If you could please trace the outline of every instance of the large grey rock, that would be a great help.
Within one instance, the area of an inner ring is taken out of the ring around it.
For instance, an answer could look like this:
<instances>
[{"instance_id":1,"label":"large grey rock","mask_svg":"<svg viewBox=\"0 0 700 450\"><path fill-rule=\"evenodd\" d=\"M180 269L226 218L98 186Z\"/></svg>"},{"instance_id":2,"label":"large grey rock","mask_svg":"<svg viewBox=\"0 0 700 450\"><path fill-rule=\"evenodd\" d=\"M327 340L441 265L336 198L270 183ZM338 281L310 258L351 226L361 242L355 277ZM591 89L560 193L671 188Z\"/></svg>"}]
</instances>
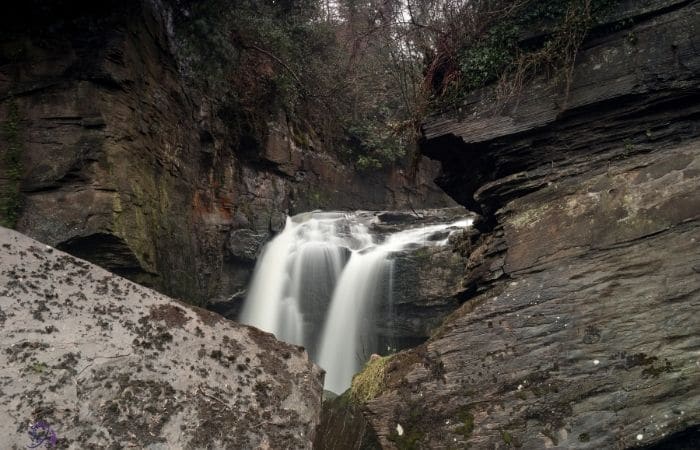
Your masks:
<instances>
[{"instance_id":1,"label":"large grey rock","mask_svg":"<svg viewBox=\"0 0 700 450\"><path fill-rule=\"evenodd\" d=\"M27 430L41 420L52 428L58 439L58 448L147 448L151 449L272 448L310 448L321 409L322 374L303 350L275 340L272 335L228 321L215 314L173 300L15 232L0 227L0 339L3 349L0 353L0 431L3 448L21 449L32 443Z\"/></svg>"}]
</instances>

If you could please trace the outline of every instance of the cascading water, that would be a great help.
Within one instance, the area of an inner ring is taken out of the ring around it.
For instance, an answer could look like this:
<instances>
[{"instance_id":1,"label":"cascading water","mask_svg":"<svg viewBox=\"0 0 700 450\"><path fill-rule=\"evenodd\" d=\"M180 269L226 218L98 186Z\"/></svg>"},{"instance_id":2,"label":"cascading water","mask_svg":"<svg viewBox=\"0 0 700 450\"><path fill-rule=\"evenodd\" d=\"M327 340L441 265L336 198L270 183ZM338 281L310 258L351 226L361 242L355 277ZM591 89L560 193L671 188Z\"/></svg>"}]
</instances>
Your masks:
<instances>
[{"instance_id":1,"label":"cascading water","mask_svg":"<svg viewBox=\"0 0 700 450\"><path fill-rule=\"evenodd\" d=\"M334 292L320 342L321 349L318 360L319 365L326 370L325 389L338 393L344 391L349 385L352 375L357 372L370 354L376 351L376 345L373 341L373 335L368 315L381 297L388 263L384 252L371 249L364 253L356 252L351 255Z\"/></svg>"},{"instance_id":2,"label":"cascading water","mask_svg":"<svg viewBox=\"0 0 700 450\"><path fill-rule=\"evenodd\" d=\"M267 245L258 261L245 304L239 320L274 334L280 339L294 344L306 346L313 358L315 345L314 327L309 325L322 320L337 279L347 258L346 242L339 235L336 224L341 215L330 213L321 213L312 215L306 214L288 218L284 230Z\"/></svg>"},{"instance_id":3,"label":"cascading water","mask_svg":"<svg viewBox=\"0 0 700 450\"><path fill-rule=\"evenodd\" d=\"M372 314L381 303L392 305L392 255L405 249L447 244L449 232L465 228L471 224L471 219L461 219L457 222L436 224L395 232L390 234L369 232L378 219L370 213L314 213L302 214L288 219L284 230L267 245L258 262L240 320L245 323L275 334L278 338L307 348L311 357L326 370L325 389L340 393L349 387L352 377L372 353L378 352Z\"/></svg>"}]
</instances>

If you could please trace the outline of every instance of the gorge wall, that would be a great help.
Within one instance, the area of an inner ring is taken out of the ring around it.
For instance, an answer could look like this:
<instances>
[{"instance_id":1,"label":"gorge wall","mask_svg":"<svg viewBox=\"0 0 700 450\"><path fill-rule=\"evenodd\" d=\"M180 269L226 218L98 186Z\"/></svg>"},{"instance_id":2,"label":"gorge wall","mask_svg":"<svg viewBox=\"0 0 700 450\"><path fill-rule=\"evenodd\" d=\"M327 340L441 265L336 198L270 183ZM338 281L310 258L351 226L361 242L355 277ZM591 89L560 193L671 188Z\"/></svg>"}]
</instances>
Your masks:
<instances>
[{"instance_id":1,"label":"gorge wall","mask_svg":"<svg viewBox=\"0 0 700 450\"><path fill-rule=\"evenodd\" d=\"M0 120L11 131L1 133L2 146L14 147L17 159L5 158L0 163L2 202L22 204L8 220L17 230L141 283L192 302L201 303L227 299L245 286L260 246L284 225L285 215L315 209L400 209L454 205L432 182L438 170L436 163L422 160L417 179L411 180L404 169L397 167L362 173L339 159L316 138L297 131L282 112L267 120L265 137L259 142L242 142L225 114L226 106L215 93L198 91L181 78L171 27L169 2L147 1L116 2L27 2L2 17L3 43L0 52Z\"/></svg>"},{"instance_id":2,"label":"gorge wall","mask_svg":"<svg viewBox=\"0 0 700 450\"><path fill-rule=\"evenodd\" d=\"M437 183L460 203L481 213L480 234L471 239L471 255L464 282L473 294L423 346L394 355L386 364L378 395L364 404L364 413L384 448L623 448L688 449L700 446L700 314L700 16L700 5L693 1L653 0L623 3L607 22L594 30L578 54L570 90L541 79L526 86L518 102L494 109L487 89L473 93L460 109L430 118L425 124L424 154L442 162L442 174Z\"/></svg>"}]
</instances>

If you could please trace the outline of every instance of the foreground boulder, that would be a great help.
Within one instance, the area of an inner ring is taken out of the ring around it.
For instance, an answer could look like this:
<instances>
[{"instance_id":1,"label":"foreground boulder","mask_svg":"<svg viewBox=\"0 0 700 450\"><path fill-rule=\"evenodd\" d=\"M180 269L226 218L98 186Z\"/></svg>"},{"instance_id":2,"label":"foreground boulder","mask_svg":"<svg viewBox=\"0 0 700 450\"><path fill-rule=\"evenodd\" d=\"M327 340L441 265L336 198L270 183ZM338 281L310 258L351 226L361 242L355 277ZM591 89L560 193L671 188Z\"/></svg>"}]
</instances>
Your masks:
<instances>
[{"instance_id":1,"label":"foreground boulder","mask_svg":"<svg viewBox=\"0 0 700 450\"><path fill-rule=\"evenodd\" d=\"M0 353L0 432L4 448L24 448L45 436L49 440L55 436L57 448L310 448L319 418L322 390L322 373L299 348L279 342L270 335L223 319L212 313L183 304L14 232L0 227L0 339L3 349ZM34 426L34 438L27 432Z\"/></svg>"}]
</instances>

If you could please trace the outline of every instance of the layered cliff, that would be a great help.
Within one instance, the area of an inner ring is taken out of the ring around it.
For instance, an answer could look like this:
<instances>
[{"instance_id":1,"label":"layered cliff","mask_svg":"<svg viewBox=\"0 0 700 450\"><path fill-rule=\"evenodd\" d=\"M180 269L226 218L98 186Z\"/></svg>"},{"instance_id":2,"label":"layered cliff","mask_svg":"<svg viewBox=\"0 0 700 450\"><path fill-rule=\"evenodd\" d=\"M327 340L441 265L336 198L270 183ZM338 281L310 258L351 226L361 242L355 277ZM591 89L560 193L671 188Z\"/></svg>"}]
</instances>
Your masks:
<instances>
[{"instance_id":1,"label":"layered cliff","mask_svg":"<svg viewBox=\"0 0 700 450\"><path fill-rule=\"evenodd\" d=\"M607 22L594 30L579 52L569 90L541 78L524 87L520 100L494 108L488 88L473 93L459 109L429 119L425 124L424 154L443 162L439 184L460 203L481 213L480 236L471 239L468 273L464 281L474 293L424 345L388 359L379 381L378 395L364 404L366 416L385 448L696 448L700 443L700 368L697 357L700 347L700 52L700 5L692 1L623 2Z\"/></svg>"},{"instance_id":2,"label":"layered cliff","mask_svg":"<svg viewBox=\"0 0 700 450\"><path fill-rule=\"evenodd\" d=\"M116 273L193 302L204 303L213 299L225 299L244 287L260 245L283 226L285 215L313 209L370 209L446 206L451 202L431 181L438 168L426 160L414 181L399 167L371 172L358 171L344 162L315 137L299 131L280 110L267 118L259 141L243 139L227 113L228 107L214 90L201 91L187 83L182 74L172 28L171 2L53 2L26 2L2 18L2 46L0 50L0 122L6 125L0 137L4 148L13 149L0 163L3 221L24 233L96 263Z\"/></svg>"}]
</instances>

